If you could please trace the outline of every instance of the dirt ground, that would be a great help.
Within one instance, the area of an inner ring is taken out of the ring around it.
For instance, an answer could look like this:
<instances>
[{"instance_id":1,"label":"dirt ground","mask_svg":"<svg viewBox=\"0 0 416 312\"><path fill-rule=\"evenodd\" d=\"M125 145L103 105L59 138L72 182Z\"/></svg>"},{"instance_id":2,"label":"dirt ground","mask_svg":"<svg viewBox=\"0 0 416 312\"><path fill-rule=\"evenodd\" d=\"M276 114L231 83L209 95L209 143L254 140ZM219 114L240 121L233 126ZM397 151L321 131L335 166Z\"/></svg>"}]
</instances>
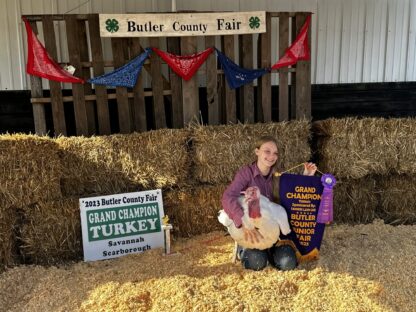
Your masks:
<instances>
[{"instance_id":1,"label":"dirt ground","mask_svg":"<svg viewBox=\"0 0 416 312\"><path fill-rule=\"evenodd\" d=\"M302 265L294 271L284 272L268 267L260 272L244 270L239 263L234 264L230 261L233 243L230 237L221 232L215 232L187 240L175 240L173 247L175 254L163 257L161 249L115 259L88 263L80 262L58 267L22 266L10 269L0 275L0 311L243 311L401 311L416 311L415 291L416 269L416 226L389 226L378 220L372 224L355 226L341 225L330 225L326 230L319 260Z\"/></svg>"}]
</instances>

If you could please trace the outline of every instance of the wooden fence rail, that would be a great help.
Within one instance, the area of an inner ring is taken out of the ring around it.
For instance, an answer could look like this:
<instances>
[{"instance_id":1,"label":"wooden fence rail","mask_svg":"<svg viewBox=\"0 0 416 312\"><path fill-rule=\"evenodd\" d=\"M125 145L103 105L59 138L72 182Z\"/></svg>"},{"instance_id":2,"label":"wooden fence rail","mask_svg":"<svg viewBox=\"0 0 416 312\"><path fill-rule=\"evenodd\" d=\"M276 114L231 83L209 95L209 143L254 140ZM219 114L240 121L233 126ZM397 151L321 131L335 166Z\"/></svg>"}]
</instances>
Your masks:
<instances>
[{"instance_id":1,"label":"wooden fence rail","mask_svg":"<svg viewBox=\"0 0 416 312\"><path fill-rule=\"evenodd\" d=\"M201 101L197 74L187 82L170 70L166 78L162 72L163 63L156 54L152 53L149 60L145 62L144 69L151 78L151 88L144 88L143 71L133 89L118 87L111 89L101 85L82 84L73 84L69 95L64 95L63 84L53 81L49 81L50 91L48 97L42 87L41 78L31 76L31 94L36 134L68 135L68 117L64 112L71 108L75 117L75 134L87 136L95 134L105 135L114 132L127 133L168 127L179 128L186 126L193 119L201 117L201 109L205 104L207 113L203 120L204 124L225 124L231 122L259 122L280 121L298 118L311 118L311 90L310 61L300 61L295 66L271 71L279 74L279 98L272 101L271 74L266 74L258 79L257 88L252 82L234 90L230 89L213 52L206 61L205 79L206 83L206 98ZM98 14L69 15L26 15L35 33L42 27L45 47L51 56L57 61L57 44L54 23L64 23L69 60L58 60L62 63L69 63L78 69L75 74L86 80L104 74L106 67L117 68L125 64L143 51L145 47L141 46L139 38L100 38L98 19ZM267 12L266 17L266 32L259 35L245 35L207 36L203 38L205 47L213 47L217 41L221 43L218 48L228 57L246 69L271 67L272 19L278 18L278 28L279 58L283 55L286 49L295 38L309 13ZM159 47L163 39L168 52L178 55L187 55L197 52L197 37L170 37L168 38L149 38L149 47ZM103 41L111 40L112 60L104 59ZM53 128L48 130L46 105L51 106ZM116 117L111 115L113 110L109 109L110 101L116 101ZM257 47L257 60L253 61L254 51L253 47ZM272 112L278 110L278 117L273 117ZM238 60L235 54L235 46L238 46ZM310 46L311 35L309 29L308 42ZM291 95L289 91L289 80L291 85Z\"/></svg>"}]
</instances>

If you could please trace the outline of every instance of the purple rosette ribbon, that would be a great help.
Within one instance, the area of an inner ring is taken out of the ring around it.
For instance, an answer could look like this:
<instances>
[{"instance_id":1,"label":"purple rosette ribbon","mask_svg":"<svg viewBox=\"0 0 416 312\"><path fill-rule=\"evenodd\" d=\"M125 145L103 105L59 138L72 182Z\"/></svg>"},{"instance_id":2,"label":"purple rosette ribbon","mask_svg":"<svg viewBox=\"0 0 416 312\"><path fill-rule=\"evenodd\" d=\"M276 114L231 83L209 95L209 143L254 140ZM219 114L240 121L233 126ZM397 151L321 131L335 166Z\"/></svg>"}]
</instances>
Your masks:
<instances>
[{"instance_id":1,"label":"purple rosette ribbon","mask_svg":"<svg viewBox=\"0 0 416 312\"><path fill-rule=\"evenodd\" d=\"M334 176L330 174L325 174L320 178L324 188L321 197L321 201L319 207L317 218L317 223L329 223L333 221L333 188L336 184L336 180Z\"/></svg>"}]
</instances>

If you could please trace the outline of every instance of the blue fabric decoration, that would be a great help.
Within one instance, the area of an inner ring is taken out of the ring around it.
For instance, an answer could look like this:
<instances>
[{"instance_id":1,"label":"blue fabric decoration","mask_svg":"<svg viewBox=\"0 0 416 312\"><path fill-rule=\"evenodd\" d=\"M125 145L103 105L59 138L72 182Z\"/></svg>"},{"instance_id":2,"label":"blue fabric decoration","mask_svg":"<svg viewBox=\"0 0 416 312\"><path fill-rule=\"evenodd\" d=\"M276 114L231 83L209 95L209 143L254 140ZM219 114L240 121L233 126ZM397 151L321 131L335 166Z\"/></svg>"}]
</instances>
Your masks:
<instances>
[{"instance_id":1,"label":"blue fabric decoration","mask_svg":"<svg viewBox=\"0 0 416 312\"><path fill-rule=\"evenodd\" d=\"M260 77L269 71L268 69L246 69L241 67L236 64L223 54L216 48L217 56L219 61L222 65L226 78L230 88L233 89L237 88L252 81L257 78Z\"/></svg>"},{"instance_id":2,"label":"blue fabric decoration","mask_svg":"<svg viewBox=\"0 0 416 312\"><path fill-rule=\"evenodd\" d=\"M138 76L140 73L143 65L145 61L148 57L151 51L151 48L146 48L144 52L128 63L124 65L109 73L93 78L92 78L87 81L94 84L103 85L118 87L126 87L133 88L137 82Z\"/></svg>"}]
</instances>

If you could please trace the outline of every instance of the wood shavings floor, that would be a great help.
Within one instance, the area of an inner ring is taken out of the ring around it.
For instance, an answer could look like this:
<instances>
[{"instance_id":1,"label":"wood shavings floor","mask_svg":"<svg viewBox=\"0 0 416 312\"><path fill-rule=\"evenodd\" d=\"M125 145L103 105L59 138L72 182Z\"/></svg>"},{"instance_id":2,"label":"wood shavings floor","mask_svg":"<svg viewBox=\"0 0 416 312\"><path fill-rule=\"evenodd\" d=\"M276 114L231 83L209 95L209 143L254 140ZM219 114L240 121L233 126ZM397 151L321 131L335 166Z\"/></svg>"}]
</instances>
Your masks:
<instances>
[{"instance_id":1,"label":"wood shavings floor","mask_svg":"<svg viewBox=\"0 0 416 312\"><path fill-rule=\"evenodd\" d=\"M373 224L352 226L334 225L327 227L321 250L321 260L303 264L294 271L284 272L268 267L260 272L244 270L240 264L232 264L230 260L233 243L230 237L221 232L215 232L188 240L176 240L173 245L174 255L163 256L160 249L116 259L89 263L80 262L59 267L24 266L9 269L0 275L0 311L292 311L416 311L415 291L416 269L416 226L390 226L376 220Z\"/></svg>"}]
</instances>

